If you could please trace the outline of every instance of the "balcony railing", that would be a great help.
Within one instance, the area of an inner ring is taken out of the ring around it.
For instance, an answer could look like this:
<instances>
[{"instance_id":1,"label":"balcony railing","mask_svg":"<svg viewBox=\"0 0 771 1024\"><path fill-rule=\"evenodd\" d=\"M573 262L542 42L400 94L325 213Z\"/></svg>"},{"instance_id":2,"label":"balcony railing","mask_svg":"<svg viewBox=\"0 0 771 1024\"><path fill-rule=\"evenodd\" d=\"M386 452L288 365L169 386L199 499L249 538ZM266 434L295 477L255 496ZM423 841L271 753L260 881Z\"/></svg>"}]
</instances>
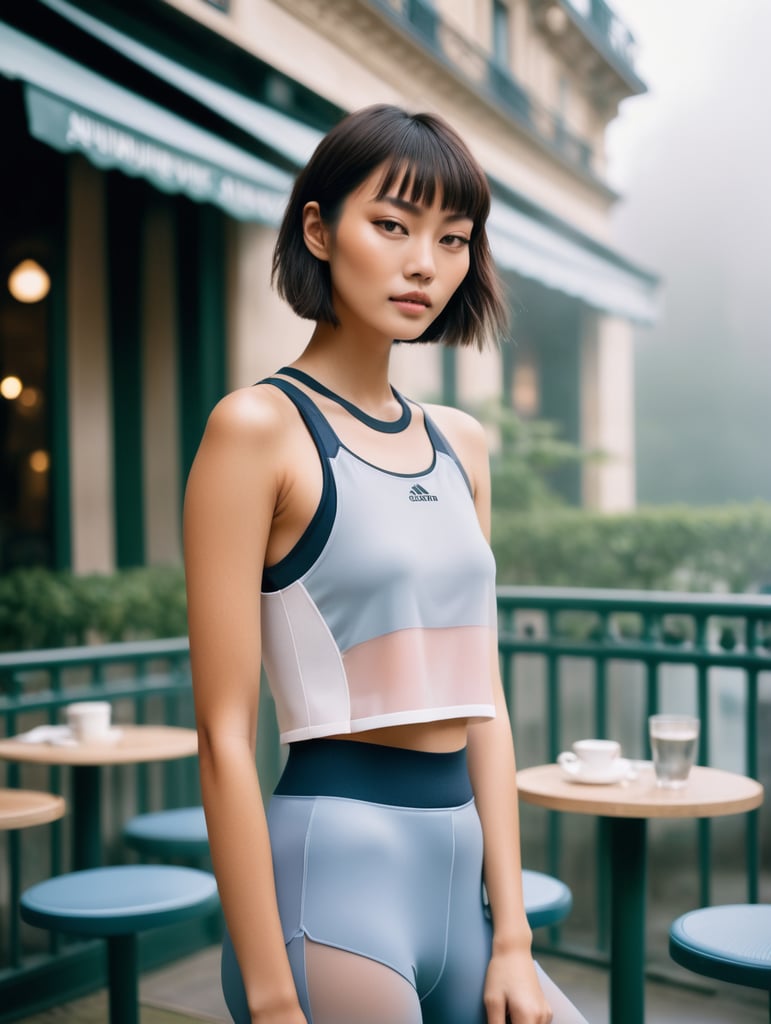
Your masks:
<instances>
[{"instance_id":1,"label":"balcony railing","mask_svg":"<svg viewBox=\"0 0 771 1024\"><path fill-rule=\"evenodd\" d=\"M562 118L530 95L507 68L496 61L491 54L445 20L428 0L366 0L370 5L416 39L440 62L455 74L461 76L470 88L502 110L573 166L596 177L592 165L592 147L588 141L580 138L567 129Z\"/></svg>"},{"instance_id":2,"label":"balcony railing","mask_svg":"<svg viewBox=\"0 0 771 1024\"><path fill-rule=\"evenodd\" d=\"M563 0L572 10L580 15L593 42L599 41L604 48L627 66L630 71L634 71L634 64L636 52L635 38L626 26L604 0Z\"/></svg>"},{"instance_id":3,"label":"balcony railing","mask_svg":"<svg viewBox=\"0 0 771 1024\"><path fill-rule=\"evenodd\" d=\"M771 782L771 750L758 739L771 735L771 598L502 587L498 593L501 661L520 768L551 761L576 738L592 735L617 737L629 757L647 757L646 719L657 710L695 711L702 720L699 761ZM113 702L116 721L192 725L193 713L186 639L0 655L0 737L59 720L64 703L97 695ZM666 958L665 928L678 912L703 903L771 899L771 831L765 810L736 818L658 823L648 837L652 869L648 937L649 962ZM29 1013L49 995L59 999L100 980L99 950L91 943L72 943L19 924L18 893L43 877L69 869L69 814L62 822L0 835L0 1022ZM603 963L606 958L608 905L606 836L601 822L554 814L522 804L523 857L528 867L545 869L565 879L574 891L574 911L563 928L549 934L549 948ZM196 762L188 761L109 768L102 841L108 863L128 859L120 838L121 823L135 812L198 802ZM0 763L0 784L70 793L67 769ZM260 712L259 769L265 792L272 790L281 762L272 702L264 686ZM149 932L145 962L163 962L217 938L204 931L194 934L186 924L187 934L153 948Z\"/></svg>"}]
</instances>

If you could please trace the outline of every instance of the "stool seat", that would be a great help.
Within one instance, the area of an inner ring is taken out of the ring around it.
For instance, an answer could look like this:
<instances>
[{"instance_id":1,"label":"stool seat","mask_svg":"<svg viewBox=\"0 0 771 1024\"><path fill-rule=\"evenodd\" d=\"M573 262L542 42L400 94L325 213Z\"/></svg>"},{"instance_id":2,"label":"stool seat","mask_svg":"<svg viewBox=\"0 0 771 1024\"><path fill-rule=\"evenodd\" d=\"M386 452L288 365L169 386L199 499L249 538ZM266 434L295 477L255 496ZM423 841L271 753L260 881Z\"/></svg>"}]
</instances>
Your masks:
<instances>
[{"instance_id":1,"label":"stool seat","mask_svg":"<svg viewBox=\"0 0 771 1024\"><path fill-rule=\"evenodd\" d=\"M42 927L78 934L101 936L128 934L176 922L204 914L218 905L216 882L210 873L192 868L163 865L126 865L79 871L54 877L37 884L24 892L21 898L21 916L28 923Z\"/></svg>"},{"instance_id":2,"label":"stool seat","mask_svg":"<svg viewBox=\"0 0 771 1024\"><path fill-rule=\"evenodd\" d=\"M130 819L123 828L123 836L127 845L141 853L152 856L194 858L207 856L209 849L208 838L203 808L198 806L141 814Z\"/></svg>"},{"instance_id":3,"label":"stool seat","mask_svg":"<svg viewBox=\"0 0 771 1024\"><path fill-rule=\"evenodd\" d=\"M572 908L572 894L570 888L564 883L552 876L523 868L522 877L525 908L529 925L533 929L558 923L568 915Z\"/></svg>"},{"instance_id":4,"label":"stool seat","mask_svg":"<svg viewBox=\"0 0 771 1024\"><path fill-rule=\"evenodd\" d=\"M670 955L679 964L697 973L720 980L771 991L771 905L741 904L709 907L687 912L671 924L669 944Z\"/></svg>"},{"instance_id":5,"label":"stool seat","mask_svg":"<svg viewBox=\"0 0 771 1024\"><path fill-rule=\"evenodd\" d=\"M27 923L52 930L106 939L107 945L110 1024L139 1024L138 991L139 964L137 934L141 931L183 921L210 913L219 907L216 883L213 874L195 868L166 865L121 865L74 872L54 877L33 886L23 893L20 900L20 915Z\"/></svg>"}]
</instances>

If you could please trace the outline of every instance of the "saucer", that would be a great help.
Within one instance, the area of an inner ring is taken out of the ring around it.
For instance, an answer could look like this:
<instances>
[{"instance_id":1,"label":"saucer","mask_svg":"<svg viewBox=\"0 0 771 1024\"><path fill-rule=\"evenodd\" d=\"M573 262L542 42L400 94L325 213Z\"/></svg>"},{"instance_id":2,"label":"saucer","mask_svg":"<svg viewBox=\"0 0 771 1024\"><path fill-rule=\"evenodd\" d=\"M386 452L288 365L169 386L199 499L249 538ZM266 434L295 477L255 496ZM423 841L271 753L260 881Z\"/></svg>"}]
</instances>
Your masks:
<instances>
[{"instance_id":1,"label":"saucer","mask_svg":"<svg viewBox=\"0 0 771 1024\"><path fill-rule=\"evenodd\" d=\"M613 763L609 770L598 770L585 767L579 762L559 764L566 780L587 784L611 784L616 783L630 776L630 760L623 758L618 758Z\"/></svg>"},{"instance_id":2,"label":"saucer","mask_svg":"<svg viewBox=\"0 0 771 1024\"><path fill-rule=\"evenodd\" d=\"M86 741L81 742L74 737L68 726L64 726L60 735L47 741L53 745L66 746L108 746L117 743L121 738L123 734L123 730L119 727L115 726L110 727L106 732Z\"/></svg>"}]
</instances>

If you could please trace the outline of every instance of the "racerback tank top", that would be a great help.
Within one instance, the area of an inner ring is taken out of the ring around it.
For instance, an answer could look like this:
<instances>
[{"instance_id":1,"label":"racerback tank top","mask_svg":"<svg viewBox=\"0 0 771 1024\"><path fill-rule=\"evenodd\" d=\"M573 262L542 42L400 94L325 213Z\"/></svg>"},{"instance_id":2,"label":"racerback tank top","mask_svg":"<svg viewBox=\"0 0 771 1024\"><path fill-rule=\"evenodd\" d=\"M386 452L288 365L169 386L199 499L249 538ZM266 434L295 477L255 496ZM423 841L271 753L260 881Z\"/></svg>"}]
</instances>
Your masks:
<instances>
[{"instance_id":1,"label":"racerback tank top","mask_svg":"<svg viewBox=\"0 0 771 1024\"><path fill-rule=\"evenodd\" d=\"M491 676L496 617L494 557L479 525L466 473L443 435L424 412L425 426L433 448L433 462L425 472L402 474L378 468L346 448L309 395L289 382L275 376L262 381L278 388L295 404L320 454L323 482L320 504L302 537L286 557L263 571L261 610L263 664L275 703L282 743L376 728L454 718L494 718ZM292 368L279 372L306 379ZM406 415L410 412L402 397L395 393Z\"/></svg>"}]
</instances>

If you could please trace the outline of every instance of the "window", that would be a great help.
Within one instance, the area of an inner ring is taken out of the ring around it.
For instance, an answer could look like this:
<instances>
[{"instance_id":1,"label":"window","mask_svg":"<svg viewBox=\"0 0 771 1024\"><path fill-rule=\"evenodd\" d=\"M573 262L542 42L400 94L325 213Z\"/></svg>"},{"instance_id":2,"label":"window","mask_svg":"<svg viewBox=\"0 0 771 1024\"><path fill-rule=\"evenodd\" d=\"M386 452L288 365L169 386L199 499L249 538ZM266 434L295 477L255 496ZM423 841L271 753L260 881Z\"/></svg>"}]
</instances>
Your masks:
<instances>
[{"instance_id":1,"label":"window","mask_svg":"<svg viewBox=\"0 0 771 1024\"><path fill-rule=\"evenodd\" d=\"M492 32L493 58L500 67L508 68L510 60L510 13L508 4L500 0L493 0L492 21Z\"/></svg>"}]
</instances>

